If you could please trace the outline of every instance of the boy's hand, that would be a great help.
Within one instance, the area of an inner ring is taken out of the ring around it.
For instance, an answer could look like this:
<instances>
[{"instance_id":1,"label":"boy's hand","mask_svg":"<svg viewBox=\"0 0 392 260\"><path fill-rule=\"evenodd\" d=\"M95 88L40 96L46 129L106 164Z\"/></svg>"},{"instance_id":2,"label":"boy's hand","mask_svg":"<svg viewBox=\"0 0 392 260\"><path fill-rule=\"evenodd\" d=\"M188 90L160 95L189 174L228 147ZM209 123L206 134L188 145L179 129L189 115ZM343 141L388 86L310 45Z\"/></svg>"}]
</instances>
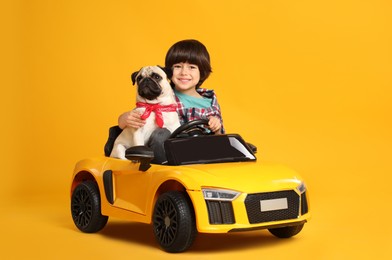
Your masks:
<instances>
[{"instance_id":1,"label":"boy's hand","mask_svg":"<svg viewBox=\"0 0 392 260\"><path fill-rule=\"evenodd\" d=\"M208 122L210 130L214 132L215 134L219 134L221 129L221 122L219 118L214 116L210 116L209 119L209 124Z\"/></svg>"},{"instance_id":2,"label":"boy's hand","mask_svg":"<svg viewBox=\"0 0 392 260\"><path fill-rule=\"evenodd\" d=\"M145 120L141 119L141 114L134 110L123 113L119 116L118 120L118 124L121 129L123 129L127 127L139 128L145 125Z\"/></svg>"}]
</instances>

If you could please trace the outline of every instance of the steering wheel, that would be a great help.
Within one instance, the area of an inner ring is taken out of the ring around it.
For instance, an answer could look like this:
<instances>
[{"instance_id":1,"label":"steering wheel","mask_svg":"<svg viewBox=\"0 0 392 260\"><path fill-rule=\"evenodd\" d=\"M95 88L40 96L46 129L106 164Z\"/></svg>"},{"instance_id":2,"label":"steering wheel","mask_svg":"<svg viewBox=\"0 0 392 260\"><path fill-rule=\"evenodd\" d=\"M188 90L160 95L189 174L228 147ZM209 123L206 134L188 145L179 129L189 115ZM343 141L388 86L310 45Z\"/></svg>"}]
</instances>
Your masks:
<instances>
[{"instance_id":1,"label":"steering wheel","mask_svg":"<svg viewBox=\"0 0 392 260\"><path fill-rule=\"evenodd\" d=\"M205 119L199 119L197 120L190 121L185 123L179 127L171 134L170 138L174 138L187 136L208 135L213 135L214 133L215 132L209 131L205 128L201 127L203 126L207 126L208 128L208 123L209 121Z\"/></svg>"}]
</instances>

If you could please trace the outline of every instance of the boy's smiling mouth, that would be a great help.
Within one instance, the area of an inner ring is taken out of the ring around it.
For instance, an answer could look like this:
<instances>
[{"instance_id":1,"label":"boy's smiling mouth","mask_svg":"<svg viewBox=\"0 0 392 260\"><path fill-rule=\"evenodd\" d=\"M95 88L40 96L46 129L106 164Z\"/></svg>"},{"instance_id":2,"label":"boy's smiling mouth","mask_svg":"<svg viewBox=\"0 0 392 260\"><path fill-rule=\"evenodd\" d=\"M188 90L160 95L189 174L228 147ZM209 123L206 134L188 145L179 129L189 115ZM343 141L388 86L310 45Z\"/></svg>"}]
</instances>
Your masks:
<instances>
[{"instance_id":1,"label":"boy's smiling mouth","mask_svg":"<svg viewBox=\"0 0 392 260\"><path fill-rule=\"evenodd\" d=\"M179 81L183 83L187 83L191 81L191 79L185 78L178 78Z\"/></svg>"}]
</instances>

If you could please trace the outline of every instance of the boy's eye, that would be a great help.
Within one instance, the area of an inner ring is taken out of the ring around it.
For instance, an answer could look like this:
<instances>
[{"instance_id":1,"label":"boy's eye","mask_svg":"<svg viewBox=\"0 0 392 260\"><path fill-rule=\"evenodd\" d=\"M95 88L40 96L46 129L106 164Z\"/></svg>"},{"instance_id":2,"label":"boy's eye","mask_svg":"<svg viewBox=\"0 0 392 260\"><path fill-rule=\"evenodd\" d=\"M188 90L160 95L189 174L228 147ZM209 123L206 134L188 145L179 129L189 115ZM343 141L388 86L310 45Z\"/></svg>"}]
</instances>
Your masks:
<instances>
[{"instance_id":1,"label":"boy's eye","mask_svg":"<svg viewBox=\"0 0 392 260\"><path fill-rule=\"evenodd\" d=\"M184 68L191 69L191 70L198 69L198 66L196 65L187 65L175 64L177 65L173 65L173 69L180 69Z\"/></svg>"}]
</instances>

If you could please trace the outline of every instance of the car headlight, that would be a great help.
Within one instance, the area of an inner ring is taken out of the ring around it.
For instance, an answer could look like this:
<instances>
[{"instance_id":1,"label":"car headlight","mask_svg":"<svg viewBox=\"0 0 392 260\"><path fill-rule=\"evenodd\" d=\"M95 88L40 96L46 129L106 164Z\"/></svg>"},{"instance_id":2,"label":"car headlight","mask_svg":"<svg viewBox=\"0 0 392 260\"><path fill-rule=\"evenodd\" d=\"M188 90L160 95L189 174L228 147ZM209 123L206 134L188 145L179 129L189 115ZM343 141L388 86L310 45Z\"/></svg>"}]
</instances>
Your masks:
<instances>
[{"instance_id":1,"label":"car headlight","mask_svg":"<svg viewBox=\"0 0 392 260\"><path fill-rule=\"evenodd\" d=\"M206 188L202 188L203 195L205 200L211 200L228 201L232 201L237 198L240 194L239 192L234 191L230 190L216 189Z\"/></svg>"},{"instance_id":2,"label":"car headlight","mask_svg":"<svg viewBox=\"0 0 392 260\"><path fill-rule=\"evenodd\" d=\"M306 191L306 186L304 182L301 182L297 187L297 189L301 195L303 193Z\"/></svg>"}]
</instances>

